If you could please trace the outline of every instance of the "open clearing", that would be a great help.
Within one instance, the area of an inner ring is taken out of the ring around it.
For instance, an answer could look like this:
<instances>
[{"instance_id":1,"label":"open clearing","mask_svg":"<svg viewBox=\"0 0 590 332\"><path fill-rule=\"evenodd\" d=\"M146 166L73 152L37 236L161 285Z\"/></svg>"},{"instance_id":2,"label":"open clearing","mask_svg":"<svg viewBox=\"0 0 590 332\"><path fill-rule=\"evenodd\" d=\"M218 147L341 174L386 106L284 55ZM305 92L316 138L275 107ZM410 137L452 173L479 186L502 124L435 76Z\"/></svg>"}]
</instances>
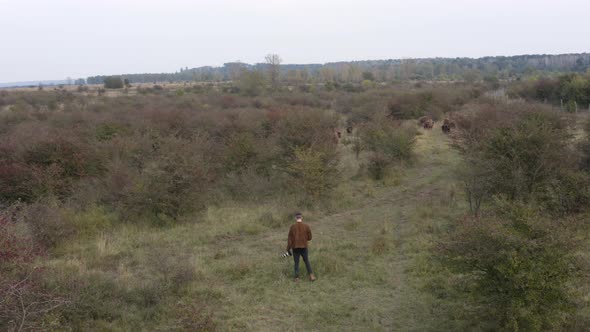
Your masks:
<instances>
[{"instance_id":1,"label":"open clearing","mask_svg":"<svg viewBox=\"0 0 590 332\"><path fill-rule=\"evenodd\" d=\"M158 305L190 305L194 300L197 314L211 318L220 330L280 331L417 330L452 328L442 315L443 306L423 287L430 282L428 257L430 248L452 219L463 211L462 197L456 197L461 191L453 182L453 169L459 161L459 155L450 148L448 138L437 128L417 136L416 162L378 184L351 180L350 189L355 203L347 210L321 216L305 214L305 220L311 225L314 236L310 246L310 260L318 278L314 284L304 278L297 284L292 279L292 258L279 258L285 246L288 224L270 229L258 226L259 216L265 213L265 206L221 208L208 211L205 221L164 228L120 227L95 239L68 244L62 248L64 255L48 263L59 269L72 269L89 276L94 274L109 278L118 287L146 291L154 287L157 294L158 285L150 285L151 280L169 280L173 283L183 275L171 273L180 266L193 269L197 277ZM125 315L140 314L141 310L127 306L120 320L98 322L97 328L117 329L124 326ZM354 155L349 147L342 146L342 163L355 164ZM166 323L165 313L161 307L153 310ZM163 329L176 327L171 319L171 325L158 326ZM147 322L142 328L151 329ZM307 276L302 265L302 276Z\"/></svg>"}]
</instances>

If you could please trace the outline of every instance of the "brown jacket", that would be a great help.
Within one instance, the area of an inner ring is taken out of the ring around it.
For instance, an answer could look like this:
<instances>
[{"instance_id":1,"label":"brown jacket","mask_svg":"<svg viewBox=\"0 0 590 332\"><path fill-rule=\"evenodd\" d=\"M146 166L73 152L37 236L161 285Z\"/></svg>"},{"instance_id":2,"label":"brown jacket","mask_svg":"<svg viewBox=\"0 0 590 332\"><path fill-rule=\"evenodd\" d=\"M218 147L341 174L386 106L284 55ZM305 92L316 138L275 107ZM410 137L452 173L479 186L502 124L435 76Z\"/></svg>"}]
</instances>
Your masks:
<instances>
[{"instance_id":1,"label":"brown jacket","mask_svg":"<svg viewBox=\"0 0 590 332\"><path fill-rule=\"evenodd\" d=\"M288 238L288 242L287 251L293 248L307 248L307 242L312 240L312 233L310 227L306 224L302 222L297 222L292 225L289 231Z\"/></svg>"}]
</instances>

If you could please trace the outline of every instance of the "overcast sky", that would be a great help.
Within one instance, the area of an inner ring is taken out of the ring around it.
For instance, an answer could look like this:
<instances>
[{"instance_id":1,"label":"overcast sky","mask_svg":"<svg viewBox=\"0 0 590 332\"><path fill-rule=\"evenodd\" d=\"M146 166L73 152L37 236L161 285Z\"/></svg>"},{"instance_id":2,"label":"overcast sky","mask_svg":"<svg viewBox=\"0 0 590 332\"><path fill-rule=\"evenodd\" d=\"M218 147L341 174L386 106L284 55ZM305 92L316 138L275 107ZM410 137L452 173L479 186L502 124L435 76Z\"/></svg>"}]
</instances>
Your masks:
<instances>
[{"instance_id":1,"label":"overcast sky","mask_svg":"<svg viewBox=\"0 0 590 332\"><path fill-rule=\"evenodd\" d=\"M262 62L266 53L280 54L285 63L318 63L352 60L428 57L479 57L489 55L548 54L590 52L590 0L499 0L489 1L467 0L327 0L167 0L163 1L141 0L0 0L0 82L73 78L107 74L156 72L172 72L187 66L217 65L238 60L249 63Z\"/></svg>"}]
</instances>

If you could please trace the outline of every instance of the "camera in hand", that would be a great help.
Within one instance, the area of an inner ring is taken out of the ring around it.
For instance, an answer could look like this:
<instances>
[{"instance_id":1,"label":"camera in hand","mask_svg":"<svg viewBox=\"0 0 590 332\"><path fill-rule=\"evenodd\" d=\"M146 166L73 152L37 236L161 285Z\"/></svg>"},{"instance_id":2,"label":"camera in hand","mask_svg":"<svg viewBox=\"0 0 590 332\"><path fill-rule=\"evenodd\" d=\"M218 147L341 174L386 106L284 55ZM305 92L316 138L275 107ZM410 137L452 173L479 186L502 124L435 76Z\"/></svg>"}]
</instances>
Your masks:
<instances>
[{"instance_id":1,"label":"camera in hand","mask_svg":"<svg viewBox=\"0 0 590 332\"><path fill-rule=\"evenodd\" d=\"M287 251L280 256L282 257L284 257L282 258L292 256L292 252L291 251Z\"/></svg>"}]
</instances>

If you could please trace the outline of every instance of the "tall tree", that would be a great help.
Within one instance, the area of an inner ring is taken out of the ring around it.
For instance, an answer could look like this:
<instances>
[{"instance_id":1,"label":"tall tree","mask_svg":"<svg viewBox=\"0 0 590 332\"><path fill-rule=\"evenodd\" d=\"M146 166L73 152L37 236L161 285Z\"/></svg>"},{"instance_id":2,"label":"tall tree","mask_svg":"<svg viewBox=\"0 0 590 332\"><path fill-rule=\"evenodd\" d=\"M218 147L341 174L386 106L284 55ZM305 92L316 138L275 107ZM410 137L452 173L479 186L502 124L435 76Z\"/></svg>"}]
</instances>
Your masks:
<instances>
[{"instance_id":1,"label":"tall tree","mask_svg":"<svg viewBox=\"0 0 590 332\"><path fill-rule=\"evenodd\" d=\"M268 54L265 58L268 70L270 82L273 90L277 89L279 84L280 65L282 61L281 57L277 54Z\"/></svg>"}]
</instances>

